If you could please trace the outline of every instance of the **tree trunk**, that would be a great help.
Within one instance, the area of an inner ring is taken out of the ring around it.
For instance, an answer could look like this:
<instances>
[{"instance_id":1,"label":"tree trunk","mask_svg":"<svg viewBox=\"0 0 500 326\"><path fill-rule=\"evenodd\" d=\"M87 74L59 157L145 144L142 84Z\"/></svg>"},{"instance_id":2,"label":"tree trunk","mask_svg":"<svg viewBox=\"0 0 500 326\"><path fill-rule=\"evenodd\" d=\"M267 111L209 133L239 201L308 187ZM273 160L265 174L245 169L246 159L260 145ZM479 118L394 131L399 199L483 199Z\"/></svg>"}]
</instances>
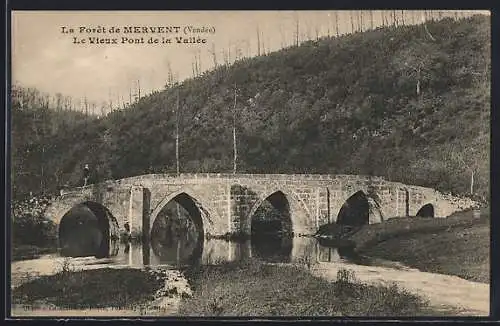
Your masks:
<instances>
[{"instance_id":1,"label":"tree trunk","mask_svg":"<svg viewBox=\"0 0 500 326\"><path fill-rule=\"evenodd\" d=\"M421 69L422 68L418 67L417 72L417 78L416 91L417 97L420 96L421 91L420 88Z\"/></svg>"},{"instance_id":2,"label":"tree trunk","mask_svg":"<svg viewBox=\"0 0 500 326\"><path fill-rule=\"evenodd\" d=\"M354 33L355 29L354 24L354 20L352 10L350 13L351 29L351 33Z\"/></svg>"},{"instance_id":3,"label":"tree trunk","mask_svg":"<svg viewBox=\"0 0 500 326\"><path fill-rule=\"evenodd\" d=\"M300 45L299 44L299 20L297 16L296 19L296 28L295 32L296 40L296 46Z\"/></svg>"},{"instance_id":4,"label":"tree trunk","mask_svg":"<svg viewBox=\"0 0 500 326\"><path fill-rule=\"evenodd\" d=\"M471 196L473 194L474 180L474 170L472 170L471 173L471 179L470 188L470 192Z\"/></svg>"},{"instance_id":5,"label":"tree trunk","mask_svg":"<svg viewBox=\"0 0 500 326\"><path fill-rule=\"evenodd\" d=\"M338 12L335 12L335 16L336 28L336 36L339 37L339 29L338 16Z\"/></svg>"},{"instance_id":6,"label":"tree trunk","mask_svg":"<svg viewBox=\"0 0 500 326\"><path fill-rule=\"evenodd\" d=\"M364 28L363 15L363 11L359 11L360 23L360 31L363 32Z\"/></svg>"},{"instance_id":7,"label":"tree trunk","mask_svg":"<svg viewBox=\"0 0 500 326\"><path fill-rule=\"evenodd\" d=\"M234 94L234 98L233 117L233 150L234 154L233 167L233 174L236 174L237 168L237 151L236 132L236 86L235 84Z\"/></svg>"}]
</instances>

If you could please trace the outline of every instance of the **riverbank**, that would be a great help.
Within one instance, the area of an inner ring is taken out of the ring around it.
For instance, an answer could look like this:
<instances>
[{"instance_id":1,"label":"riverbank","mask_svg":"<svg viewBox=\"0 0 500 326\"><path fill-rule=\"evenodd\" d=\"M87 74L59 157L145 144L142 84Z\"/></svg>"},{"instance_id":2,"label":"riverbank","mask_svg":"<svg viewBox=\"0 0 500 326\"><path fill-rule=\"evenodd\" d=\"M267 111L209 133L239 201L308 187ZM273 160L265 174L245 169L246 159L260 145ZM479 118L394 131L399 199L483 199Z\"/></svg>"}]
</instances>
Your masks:
<instances>
[{"instance_id":1,"label":"riverbank","mask_svg":"<svg viewBox=\"0 0 500 326\"><path fill-rule=\"evenodd\" d=\"M456 214L444 219L406 218L388 220L382 224L370 225L350 237L356 244L356 251L362 255L396 261L423 271L453 275L469 280L486 283L490 283L490 227L489 210L485 209L479 219L473 219L471 211Z\"/></svg>"},{"instance_id":2,"label":"riverbank","mask_svg":"<svg viewBox=\"0 0 500 326\"><path fill-rule=\"evenodd\" d=\"M450 275L422 272L418 270L402 266L368 266L342 262L329 263L323 262L312 266L311 273L316 276L321 277L329 281L335 281L340 270L350 270L354 272L359 282L376 285L387 285L396 284L414 294L419 295L429 300L429 306L433 312L433 316L488 316L490 309L490 289L488 284L469 281L459 277Z\"/></svg>"},{"instance_id":3,"label":"riverbank","mask_svg":"<svg viewBox=\"0 0 500 326\"><path fill-rule=\"evenodd\" d=\"M57 246L46 247L42 247L33 245L13 245L11 251L11 261L18 261L23 260L34 259L46 254L49 254L58 252Z\"/></svg>"},{"instance_id":4,"label":"riverbank","mask_svg":"<svg viewBox=\"0 0 500 326\"><path fill-rule=\"evenodd\" d=\"M486 283L490 283L490 227L489 208L484 208L481 212L480 218L474 218L472 211L461 212L446 218L403 217L390 219L382 223L367 225L340 237L341 242L351 244L358 255L368 257L374 261L378 258L402 263L410 267L417 268L421 271L439 273L458 276L468 280ZM324 237L339 237L339 235L332 232L340 229L332 226L323 230L332 230L331 234L323 234Z\"/></svg>"},{"instance_id":5,"label":"riverbank","mask_svg":"<svg viewBox=\"0 0 500 326\"><path fill-rule=\"evenodd\" d=\"M17 304L32 305L36 303L42 303L52 305L59 308L66 309L104 308L109 307L126 309L152 300L154 295L164 284L164 275L136 269L117 269L106 268L94 270L78 271L63 270L53 275L40 277L19 286L12 291L12 303Z\"/></svg>"},{"instance_id":6,"label":"riverbank","mask_svg":"<svg viewBox=\"0 0 500 326\"><path fill-rule=\"evenodd\" d=\"M313 275L304 267L296 265L268 264L252 259L245 262L235 263L227 263L215 266L203 266L200 270L192 271L187 274L193 289L193 296L182 300L179 309L179 314L185 316L377 316L433 316L441 313L431 310L426 300L395 285L370 285L359 283L353 274L345 270L339 271L334 282Z\"/></svg>"},{"instance_id":7,"label":"riverbank","mask_svg":"<svg viewBox=\"0 0 500 326\"><path fill-rule=\"evenodd\" d=\"M37 270L35 274L26 271L27 277L16 273L12 274L12 296L11 316L169 316L176 314L181 297L191 295L191 291L186 279L179 271L167 269L159 266L151 267L133 267L121 265L106 266L106 259L97 259L88 257L79 259L55 258L47 260L46 268ZM23 261L23 264L31 261Z\"/></svg>"}]
</instances>

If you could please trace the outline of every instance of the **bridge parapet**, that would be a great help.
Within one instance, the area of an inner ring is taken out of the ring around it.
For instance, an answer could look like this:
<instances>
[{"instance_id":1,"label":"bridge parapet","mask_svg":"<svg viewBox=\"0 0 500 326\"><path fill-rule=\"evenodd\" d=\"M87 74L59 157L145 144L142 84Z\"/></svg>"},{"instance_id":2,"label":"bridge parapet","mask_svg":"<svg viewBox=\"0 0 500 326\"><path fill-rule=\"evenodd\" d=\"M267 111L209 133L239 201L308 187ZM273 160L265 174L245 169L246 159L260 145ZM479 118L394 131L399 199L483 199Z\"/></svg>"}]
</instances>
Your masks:
<instances>
[{"instance_id":1,"label":"bridge parapet","mask_svg":"<svg viewBox=\"0 0 500 326\"><path fill-rule=\"evenodd\" d=\"M388 182L384 178L376 176L354 175L313 174L237 174L215 173L184 173L179 175L173 174L151 174L131 177L115 180L108 180L101 183L101 185L126 186L129 185L148 185L158 183L162 184L169 183L179 184L192 183L236 183L240 180L251 181L278 181L294 183L301 182L312 182L316 181L326 183L364 181L374 183ZM76 190L84 189L84 187L75 188Z\"/></svg>"}]
</instances>

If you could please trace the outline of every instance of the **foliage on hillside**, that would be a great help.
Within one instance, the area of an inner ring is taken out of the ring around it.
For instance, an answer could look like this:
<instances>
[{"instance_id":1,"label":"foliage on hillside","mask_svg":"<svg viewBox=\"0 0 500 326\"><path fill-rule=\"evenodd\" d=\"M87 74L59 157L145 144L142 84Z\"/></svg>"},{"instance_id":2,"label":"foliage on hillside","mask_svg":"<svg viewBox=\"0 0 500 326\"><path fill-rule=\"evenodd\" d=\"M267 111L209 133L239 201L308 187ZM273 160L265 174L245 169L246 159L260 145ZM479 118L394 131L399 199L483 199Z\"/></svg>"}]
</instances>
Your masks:
<instances>
[{"instance_id":1,"label":"foliage on hillside","mask_svg":"<svg viewBox=\"0 0 500 326\"><path fill-rule=\"evenodd\" d=\"M489 192L490 76L490 26L488 17L477 16L457 21L450 19L426 23L432 39L422 25L386 28L334 38L321 39L259 57L241 60L230 66L221 66L196 78L147 96L126 110L112 112L102 119L85 119L46 135L42 140L24 131L26 125L35 124L39 130L53 118L46 114L46 120L34 122L27 111L13 107L13 181L17 195L40 189L40 169L32 159L23 157L25 145L37 148L42 141L46 144L44 155L44 191L54 191L62 185L81 185L81 170L84 163L89 163L94 170L93 181L154 172L175 172L175 112L178 93L181 111L179 124L181 172L224 172L232 170L233 140L232 134L234 90L237 86L236 122L238 145L238 172L259 173L340 173L381 175L390 180L432 187L448 192L465 193L469 191L471 171L475 172L475 192L486 197ZM31 173L30 178L20 179L23 173Z\"/></svg>"},{"instance_id":2,"label":"foliage on hillside","mask_svg":"<svg viewBox=\"0 0 500 326\"><path fill-rule=\"evenodd\" d=\"M54 247L57 243L57 226L51 221L44 218L44 213L50 202L50 198L47 197L43 198L33 197L23 201L15 201L12 206L12 221L11 228L12 243L16 248L22 245L26 245L42 247Z\"/></svg>"}]
</instances>

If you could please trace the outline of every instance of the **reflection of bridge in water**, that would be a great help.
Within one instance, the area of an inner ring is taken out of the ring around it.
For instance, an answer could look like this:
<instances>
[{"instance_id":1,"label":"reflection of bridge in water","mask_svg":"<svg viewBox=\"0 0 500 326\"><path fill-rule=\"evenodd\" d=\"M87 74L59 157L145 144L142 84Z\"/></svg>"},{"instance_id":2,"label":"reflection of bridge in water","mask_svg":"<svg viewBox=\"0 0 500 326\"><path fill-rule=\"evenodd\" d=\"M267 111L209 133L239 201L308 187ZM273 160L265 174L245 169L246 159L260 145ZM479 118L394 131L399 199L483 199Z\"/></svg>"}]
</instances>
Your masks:
<instances>
[{"instance_id":1,"label":"reflection of bridge in water","mask_svg":"<svg viewBox=\"0 0 500 326\"><path fill-rule=\"evenodd\" d=\"M214 265L226 262L231 262L242 261L253 257L268 262L294 263L319 262L333 262L343 260L337 248L332 248L321 246L315 238L307 237L295 237L289 239L290 243L281 247L268 245L256 246L257 242L249 240L242 242L233 242L216 239L205 240L203 244L203 249L198 256L189 261L183 260L179 251L174 248L168 248L169 252L160 253L160 255L150 246L132 243L124 244L114 243L114 249L111 255L114 263L133 266L154 265L168 265L172 266L193 265Z\"/></svg>"}]
</instances>

